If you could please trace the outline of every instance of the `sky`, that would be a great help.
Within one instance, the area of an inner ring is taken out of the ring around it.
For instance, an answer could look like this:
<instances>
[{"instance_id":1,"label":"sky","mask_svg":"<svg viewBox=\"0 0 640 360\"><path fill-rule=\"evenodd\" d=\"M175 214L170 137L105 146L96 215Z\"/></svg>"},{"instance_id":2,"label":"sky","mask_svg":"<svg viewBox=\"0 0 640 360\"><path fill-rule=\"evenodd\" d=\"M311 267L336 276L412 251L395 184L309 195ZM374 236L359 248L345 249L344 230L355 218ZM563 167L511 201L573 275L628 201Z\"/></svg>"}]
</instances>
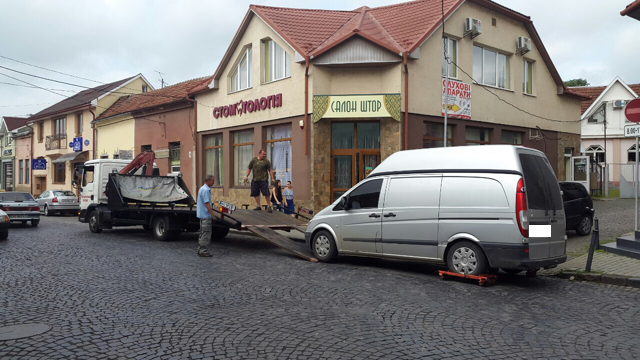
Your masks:
<instances>
[{"instance_id":1,"label":"sky","mask_svg":"<svg viewBox=\"0 0 640 360\"><path fill-rule=\"evenodd\" d=\"M187 1L159 0L0 0L0 55L38 66L101 82L111 82L141 73L156 87L160 87L160 76L169 84L213 74L251 3L273 6L344 10L352 10L364 5L372 7L402 2L398 0L307 0L303 2L290 0L191 0ZM501 4L531 17L562 79L585 78L592 85L607 85L617 76L629 83L640 83L640 21L618 15L632 0L496 0ZM25 84L0 74L0 116L24 116L37 112L65 98L43 90L9 85L2 83ZM70 77L26 65L0 57L0 66L92 88L100 83ZM59 89L58 93L70 95L83 88L55 83L19 74L0 68L1 73L44 88Z\"/></svg>"}]
</instances>

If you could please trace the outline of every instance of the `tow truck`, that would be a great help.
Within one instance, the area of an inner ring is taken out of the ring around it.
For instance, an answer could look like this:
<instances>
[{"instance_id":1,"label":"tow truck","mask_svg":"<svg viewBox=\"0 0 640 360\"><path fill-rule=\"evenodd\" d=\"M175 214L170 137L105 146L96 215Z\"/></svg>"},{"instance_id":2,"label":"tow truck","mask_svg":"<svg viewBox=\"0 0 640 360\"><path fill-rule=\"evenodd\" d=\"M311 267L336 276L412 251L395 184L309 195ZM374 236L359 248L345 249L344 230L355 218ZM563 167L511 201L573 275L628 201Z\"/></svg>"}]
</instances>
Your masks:
<instances>
[{"instance_id":1,"label":"tow truck","mask_svg":"<svg viewBox=\"0 0 640 360\"><path fill-rule=\"evenodd\" d=\"M146 230L151 230L155 239L165 241L178 238L183 232L198 232L200 228L199 220L196 215L196 203L181 176L160 176L158 168L154 166L155 155L154 151L144 151L130 161L115 159L96 159L85 162L79 178L73 181L80 189L80 203L79 222L88 224L91 233L97 234L115 227L134 226L141 226ZM275 231L278 230L305 232L308 217L299 211L294 218L283 213L237 209L235 205L221 201L218 206L211 205L215 214L212 235L212 240L226 237L231 229L249 232L306 260L317 262L311 253L309 248L302 243L296 242Z\"/></svg>"}]
</instances>

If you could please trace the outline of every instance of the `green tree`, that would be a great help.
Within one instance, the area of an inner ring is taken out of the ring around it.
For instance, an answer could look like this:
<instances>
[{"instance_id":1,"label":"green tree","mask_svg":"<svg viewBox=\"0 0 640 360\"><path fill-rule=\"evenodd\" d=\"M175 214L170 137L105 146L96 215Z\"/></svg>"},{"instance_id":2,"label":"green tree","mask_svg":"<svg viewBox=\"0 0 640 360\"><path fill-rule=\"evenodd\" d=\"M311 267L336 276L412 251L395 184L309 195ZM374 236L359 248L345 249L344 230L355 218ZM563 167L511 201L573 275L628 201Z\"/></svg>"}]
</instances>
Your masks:
<instances>
[{"instance_id":1,"label":"green tree","mask_svg":"<svg viewBox=\"0 0 640 360\"><path fill-rule=\"evenodd\" d=\"M577 79L572 79L564 82L564 85L568 87L583 86L588 86L590 85L587 81L586 79L579 78Z\"/></svg>"}]
</instances>

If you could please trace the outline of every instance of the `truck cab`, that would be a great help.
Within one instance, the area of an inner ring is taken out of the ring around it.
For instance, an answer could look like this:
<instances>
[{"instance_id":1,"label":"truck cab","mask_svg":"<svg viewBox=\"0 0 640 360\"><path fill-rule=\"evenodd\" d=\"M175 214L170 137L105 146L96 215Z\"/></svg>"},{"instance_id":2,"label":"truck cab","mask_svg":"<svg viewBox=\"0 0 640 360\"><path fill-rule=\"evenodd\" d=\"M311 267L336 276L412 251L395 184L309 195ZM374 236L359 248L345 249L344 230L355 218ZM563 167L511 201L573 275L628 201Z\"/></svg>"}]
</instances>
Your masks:
<instances>
[{"instance_id":1,"label":"truck cab","mask_svg":"<svg viewBox=\"0 0 640 360\"><path fill-rule=\"evenodd\" d=\"M81 177L79 185L81 193L80 210L80 219L85 219L88 210L100 204L107 204L107 198L105 194L106 186L108 182L108 177L110 173L118 173L130 163L130 160L107 159L98 159L85 162L84 166L82 170Z\"/></svg>"}]
</instances>

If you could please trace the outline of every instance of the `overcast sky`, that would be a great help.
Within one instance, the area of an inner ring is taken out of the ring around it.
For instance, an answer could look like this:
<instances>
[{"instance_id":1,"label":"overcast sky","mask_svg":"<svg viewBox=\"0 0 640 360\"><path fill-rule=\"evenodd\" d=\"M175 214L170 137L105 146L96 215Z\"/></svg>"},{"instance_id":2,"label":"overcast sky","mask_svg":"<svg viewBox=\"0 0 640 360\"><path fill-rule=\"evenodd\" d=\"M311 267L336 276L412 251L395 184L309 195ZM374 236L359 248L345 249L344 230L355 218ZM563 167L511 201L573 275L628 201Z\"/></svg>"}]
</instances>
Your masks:
<instances>
[{"instance_id":1,"label":"overcast sky","mask_svg":"<svg viewBox=\"0 0 640 360\"><path fill-rule=\"evenodd\" d=\"M170 84L213 73L251 3L275 6L298 7L350 10L365 5L371 7L401 2L397 0L262 0L246 1L198 0L180 1L158 0L135 1L129 0L20 0L0 0L0 55L47 68L103 82L110 82L141 73L156 87L160 87L158 71L162 72L166 82ZM593 85L606 85L619 75L626 83L640 83L640 22L628 17L622 17L618 14L632 0L498 0L499 3L530 16L563 79L585 78ZM0 116L19 116L37 112L64 98L41 90L0 84ZM90 87L99 84L57 74L0 58L0 65L25 72ZM53 83L0 69L0 73L6 74L45 88L79 91L77 87ZM24 83L0 75L0 82L18 84ZM67 95L74 93L57 91Z\"/></svg>"}]
</instances>

